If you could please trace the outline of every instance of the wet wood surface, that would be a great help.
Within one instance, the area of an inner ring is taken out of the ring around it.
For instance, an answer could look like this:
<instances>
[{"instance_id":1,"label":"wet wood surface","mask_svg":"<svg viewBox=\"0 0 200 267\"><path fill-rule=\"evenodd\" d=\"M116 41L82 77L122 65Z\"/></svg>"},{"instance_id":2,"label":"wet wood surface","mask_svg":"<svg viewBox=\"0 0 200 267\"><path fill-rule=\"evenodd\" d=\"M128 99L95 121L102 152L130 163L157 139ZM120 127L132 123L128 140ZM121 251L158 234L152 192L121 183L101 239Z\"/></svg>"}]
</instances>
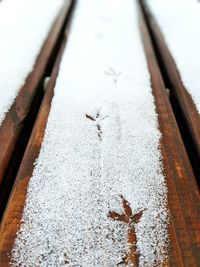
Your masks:
<instances>
[{"instance_id":1,"label":"wet wood surface","mask_svg":"<svg viewBox=\"0 0 200 267\"><path fill-rule=\"evenodd\" d=\"M162 132L161 147L163 158L164 171L168 190L168 205L170 213L169 235L170 235L169 257L163 265L174 267L176 266L195 267L199 266L200 258L200 236L199 238L200 226L199 209L200 199L199 192L193 172L185 149L178 128L158 66L144 19L143 14L140 12L140 22L141 34L147 59L149 71L150 70L153 93L155 98L160 130ZM19 228L28 185L30 178L31 178L35 160L38 156L43 138L47 120L51 105L56 78L59 70L59 63L64 47L65 40L56 63L50 80L30 139L22 162L1 224L0 233L0 262L2 267L9 266L9 257L16 235L16 233ZM136 238L133 227L131 228L132 222L137 223L143 211L133 215L128 202L122 197L122 201L123 213L121 214L111 210L108 215L109 219L122 221L130 225L127 242L131 244L130 249L124 259L125 265L131 262L137 266L138 264L138 255L135 254L135 242ZM87 114L88 119L94 120L96 119Z\"/></svg>"},{"instance_id":2,"label":"wet wood surface","mask_svg":"<svg viewBox=\"0 0 200 267\"><path fill-rule=\"evenodd\" d=\"M159 27L157 22L150 9L146 0L141 0L141 1L146 18L158 53L159 53L159 57L162 64L162 69L164 70L166 79L170 90L171 99L175 102L174 105L177 110L178 110L181 122L184 126L187 131L186 135L189 145L192 149L194 154L192 155L194 163L198 173L200 173L200 120L200 116L193 101L191 96L183 84L180 74L178 70L175 62L166 44L162 31ZM200 178L200 174L198 174L198 179Z\"/></svg>"},{"instance_id":3,"label":"wet wood surface","mask_svg":"<svg viewBox=\"0 0 200 267\"><path fill-rule=\"evenodd\" d=\"M11 158L25 121L30 109L33 102L38 93L38 88L43 80L45 73L47 67L50 60L58 38L60 32L62 28L64 22L66 18L66 15L69 9L69 5L70 1L66 1L66 4L62 8L57 17L51 30L48 35L44 44L38 56L32 71L28 76L24 84L6 116L0 128L0 186Z\"/></svg>"}]
</instances>

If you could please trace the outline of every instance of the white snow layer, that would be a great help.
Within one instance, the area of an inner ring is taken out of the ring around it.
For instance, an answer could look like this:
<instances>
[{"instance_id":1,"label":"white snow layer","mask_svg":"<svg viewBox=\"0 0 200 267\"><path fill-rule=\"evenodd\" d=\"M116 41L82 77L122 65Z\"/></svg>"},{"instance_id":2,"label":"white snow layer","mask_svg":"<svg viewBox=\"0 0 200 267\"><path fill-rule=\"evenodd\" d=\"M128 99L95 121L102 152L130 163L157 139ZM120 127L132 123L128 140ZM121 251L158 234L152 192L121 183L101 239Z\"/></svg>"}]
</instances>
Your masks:
<instances>
[{"instance_id":1,"label":"white snow layer","mask_svg":"<svg viewBox=\"0 0 200 267\"><path fill-rule=\"evenodd\" d=\"M7 112L11 106L26 78L33 68L37 57L56 17L63 3L63 0L40 0L3 0L0 4L0 58L1 62L0 67L0 126L3 121Z\"/></svg>"},{"instance_id":2,"label":"white snow layer","mask_svg":"<svg viewBox=\"0 0 200 267\"><path fill-rule=\"evenodd\" d=\"M136 229L137 241L137 251L139 255L139 266L160 266L166 257L167 235L167 191L162 170L162 161L159 146L161 135L158 129L158 124L154 101L151 90L150 78L139 32L136 1L128 0L87 0L79 1L67 46L63 57L43 143L29 186L21 227L18 233L12 253L12 266L81 266L85 267L102 266L116 266L129 251L131 246L128 242L128 228ZM143 212L141 218L137 224L120 222L109 217L109 212L124 213L121 196L129 202L133 213ZM132 266L129 261L127 266Z\"/></svg>"},{"instance_id":3,"label":"white snow layer","mask_svg":"<svg viewBox=\"0 0 200 267\"><path fill-rule=\"evenodd\" d=\"M200 1L196 0L148 0L151 9L156 18L165 38L166 42L173 57L176 63L182 79L184 85L188 91L191 95L199 113L200 113L200 36L199 32L200 26Z\"/></svg>"}]
</instances>

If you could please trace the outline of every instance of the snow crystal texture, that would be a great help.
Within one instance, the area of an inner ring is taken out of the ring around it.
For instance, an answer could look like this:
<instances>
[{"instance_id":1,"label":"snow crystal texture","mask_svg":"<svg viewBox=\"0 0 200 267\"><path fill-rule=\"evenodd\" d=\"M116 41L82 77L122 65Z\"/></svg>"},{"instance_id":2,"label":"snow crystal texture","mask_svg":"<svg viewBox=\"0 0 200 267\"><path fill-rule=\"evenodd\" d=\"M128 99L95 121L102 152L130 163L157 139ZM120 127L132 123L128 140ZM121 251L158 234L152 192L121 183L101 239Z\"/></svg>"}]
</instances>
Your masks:
<instances>
[{"instance_id":1,"label":"snow crystal texture","mask_svg":"<svg viewBox=\"0 0 200 267\"><path fill-rule=\"evenodd\" d=\"M33 69L37 57L56 17L63 3L63 0L51 0L49 4L49 0L48 0L4 0L0 2L0 34L1 38L0 45L0 58L1 62L0 67L0 126L2 123L6 114L14 101L20 89L23 85L28 75Z\"/></svg>"},{"instance_id":2,"label":"snow crystal texture","mask_svg":"<svg viewBox=\"0 0 200 267\"><path fill-rule=\"evenodd\" d=\"M69 38L62 61L43 143L29 186L21 227L18 233L12 253L12 266L81 266L85 267L104 266L117 266L129 252L128 231L130 227L135 228L137 237L137 251L139 255L139 266L145 266L150 267L161 264L165 258L167 239L167 191L163 174L159 146L161 135L159 131L156 111L150 83L150 78L139 32L136 1L128 0L86 0L78 2ZM121 196L128 201L134 215L141 211L142 215L138 223L131 226L123 222L114 220L109 217L110 212L124 213ZM128 266L132 266L128 260Z\"/></svg>"},{"instance_id":3,"label":"snow crystal texture","mask_svg":"<svg viewBox=\"0 0 200 267\"><path fill-rule=\"evenodd\" d=\"M200 36L199 32L200 26L200 1L194 0L148 0L148 3L158 23L165 38L166 43L176 63L182 79L184 85L192 97L195 104L199 113L200 113L200 45Z\"/></svg>"}]
</instances>

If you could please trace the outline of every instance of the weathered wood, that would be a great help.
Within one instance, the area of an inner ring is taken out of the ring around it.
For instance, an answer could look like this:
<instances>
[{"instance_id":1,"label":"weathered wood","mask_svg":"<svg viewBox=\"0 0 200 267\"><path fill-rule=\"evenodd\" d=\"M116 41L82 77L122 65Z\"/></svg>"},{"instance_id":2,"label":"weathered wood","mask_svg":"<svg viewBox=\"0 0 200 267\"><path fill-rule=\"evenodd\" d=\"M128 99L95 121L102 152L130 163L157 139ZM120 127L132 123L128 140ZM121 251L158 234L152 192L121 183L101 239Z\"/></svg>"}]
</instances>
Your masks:
<instances>
[{"instance_id":1,"label":"weathered wood","mask_svg":"<svg viewBox=\"0 0 200 267\"><path fill-rule=\"evenodd\" d=\"M197 177L200 177L200 130L200 116L190 94L188 93L187 88L184 87L180 74L178 70L175 62L166 44L162 33L148 5L148 2L144 0L141 0L141 2L152 36L154 40L157 51L163 68L170 92L171 99L175 102L174 107L178 110L181 121L181 123L187 131L186 135L187 140L189 143L190 149L192 148L193 152L191 156L194 163L196 169Z\"/></svg>"},{"instance_id":2,"label":"weathered wood","mask_svg":"<svg viewBox=\"0 0 200 267\"><path fill-rule=\"evenodd\" d=\"M11 193L8 205L3 217L0 230L0 266L3 267L9 266L9 261L10 261L8 253L11 251L16 234L17 230L19 229L21 217L26 196L27 188L34 167L34 163L38 156L43 138L46 125L51 105L56 80L58 73L61 57L65 46L66 40L66 34L60 51L53 70L50 80L49 80L45 95L40 108L36 122L25 153L21 166Z\"/></svg>"},{"instance_id":3,"label":"weathered wood","mask_svg":"<svg viewBox=\"0 0 200 267\"><path fill-rule=\"evenodd\" d=\"M38 87L44 77L47 68L57 41L67 15L70 5L70 1L66 1L66 2L59 13L49 34L48 35L46 40L35 63L34 69L28 76L23 86L20 90L18 95L15 100L7 114L0 128L0 186L4 176L13 152L23 127L24 122L28 114L37 92Z\"/></svg>"},{"instance_id":4,"label":"weathered wood","mask_svg":"<svg viewBox=\"0 0 200 267\"><path fill-rule=\"evenodd\" d=\"M198 266L200 251L200 244L198 236L200 228L199 213L198 208L200 201L199 193L193 172L183 144L180 135L170 104L156 60L147 29L142 14L140 14L140 22L142 35L152 83L153 93L155 97L160 129L162 133L161 147L163 156L164 169L168 191L168 204L171 216L169 225L170 243L169 259L165 262L163 266ZM20 221L26 196L27 187L34 167L33 164L39 153L44 134L46 123L50 109L55 81L58 72L59 62L59 58L50 81L32 134L21 165L7 208L2 221L0 232L1 237L0 242L0 261L2 267L8 266L9 260L9 254L12 248L16 233L20 226ZM126 223L139 219L140 214L132 214L125 199L122 198L122 204L124 208L124 214L119 214L114 211L110 211L109 217L114 220L122 220ZM125 262L137 262L137 258L134 252L135 249L133 245L129 254L125 259ZM132 228L129 231L129 240L134 244L135 237ZM96 120L87 113L87 118L91 120Z\"/></svg>"},{"instance_id":5,"label":"weathered wood","mask_svg":"<svg viewBox=\"0 0 200 267\"><path fill-rule=\"evenodd\" d=\"M142 12L140 12L140 23L144 47L148 63L148 67L151 75L151 80L153 92L155 99L159 122L160 129L162 133L161 148L163 157L164 171L166 177L166 181L168 189L168 204L171 217L169 226L170 242L170 255L169 259L166 263L166 266L199 266L200 260L200 241L199 237L200 229L200 209L199 211L200 197L198 187L186 152L178 128L165 88L152 46L152 45Z\"/></svg>"}]
</instances>

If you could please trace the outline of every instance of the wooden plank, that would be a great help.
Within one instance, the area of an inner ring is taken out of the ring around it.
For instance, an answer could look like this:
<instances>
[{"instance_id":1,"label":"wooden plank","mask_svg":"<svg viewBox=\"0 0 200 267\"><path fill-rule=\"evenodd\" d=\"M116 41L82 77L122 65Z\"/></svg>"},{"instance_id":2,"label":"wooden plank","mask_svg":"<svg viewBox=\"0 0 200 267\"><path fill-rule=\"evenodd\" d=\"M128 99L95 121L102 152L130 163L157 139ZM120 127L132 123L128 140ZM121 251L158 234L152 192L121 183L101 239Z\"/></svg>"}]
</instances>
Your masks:
<instances>
[{"instance_id":1,"label":"wooden plank","mask_svg":"<svg viewBox=\"0 0 200 267\"><path fill-rule=\"evenodd\" d=\"M12 248L13 243L15 239L16 233L20 225L20 221L26 196L26 192L29 181L32 175L32 172L34 167L34 163L39 154L40 149L43 138L46 125L50 109L53 96L54 88L59 68L61 57L65 46L66 40L66 33L62 46L55 64L50 80L49 80L45 95L41 105L35 125L31 136L21 165L20 170L15 182L9 201L8 206L4 214L1 225L0 242L1 246L0 259L0 267L9 266L9 261L8 252L10 252Z\"/></svg>"},{"instance_id":2,"label":"wooden plank","mask_svg":"<svg viewBox=\"0 0 200 267\"><path fill-rule=\"evenodd\" d=\"M200 227L200 209L199 211L200 197L198 187L186 152L178 128L167 94L156 59L153 48L144 18L142 12L140 12L140 24L144 46L147 57L149 72L150 70L153 93L155 98L159 122L160 128L162 135L161 145L164 167L164 171L168 188L168 202L171 218L169 227L170 241L170 256L166 266L199 266L200 260L200 241L199 237Z\"/></svg>"},{"instance_id":3,"label":"wooden plank","mask_svg":"<svg viewBox=\"0 0 200 267\"><path fill-rule=\"evenodd\" d=\"M70 1L66 1L66 2L59 13L49 34L48 35L46 40L37 59L33 70L28 76L24 85L20 90L18 95L7 114L0 128L0 185L1 185L4 176L10 160L23 127L24 122L28 114L37 92L38 87L44 77L46 69L50 60L60 33L67 15L67 13L70 7Z\"/></svg>"},{"instance_id":4,"label":"wooden plank","mask_svg":"<svg viewBox=\"0 0 200 267\"><path fill-rule=\"evenodd\" d=\"M176 108L180 112L182 123L187 129L188 133L186 133L188 142L190 142L189 146L192 148L194 155L192 155L195 166L197 170L197 176L200 177L200 134L199 136L200 130L200 116L190 94L188 93L187 88L184 87L180 74L178 70L175 62L166 44L162 33L148 5L147 1L141 0L141 3L151 32L152 36L155 41L155 44L161 61L164 69L167 81L169 83L168 87L172 90L170 94L172 99L175 103Z\"/></svg>"},{"instance_id":5,"label":"wooden plank","mask_svg":"<svg viewBox=\"0 0 200 267\"><path fill-rule=\"evenodd\" d=\"M200 245L198 238L198 234L200 226L198 207L200 200L199 193L193 173L185 150L183 145L175 119L172 111L155 57L146 26L143 19L142 15L140 15L140 22L143 40L148 62L148 65L151 76L153 91L156 101L156 105L158 114L160 129L162 133L161 147L163 156L164 170L169 193L168 198L168 204L171 215L169 227L170 241L170 256L163 266L198 266L199 249ZM33 164L39 153L50 108L56 76L58 72L59 60L58 59L46 93L32 134L21 165L7 208L2 221L0 232L1 237L0 242L0 261L2 267L9 265L9 257L16 235L16 233L20 226L20 221L26 196L26 190L34 168Z\"/></svg>"}]
</instances>

